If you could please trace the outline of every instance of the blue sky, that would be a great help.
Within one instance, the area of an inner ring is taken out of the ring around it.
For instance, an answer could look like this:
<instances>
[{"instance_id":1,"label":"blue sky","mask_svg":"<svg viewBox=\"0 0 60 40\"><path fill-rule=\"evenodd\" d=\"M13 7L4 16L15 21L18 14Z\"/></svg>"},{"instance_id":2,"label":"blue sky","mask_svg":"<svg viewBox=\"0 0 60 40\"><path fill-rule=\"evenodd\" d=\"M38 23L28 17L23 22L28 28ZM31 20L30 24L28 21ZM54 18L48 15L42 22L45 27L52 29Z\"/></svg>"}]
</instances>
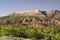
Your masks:
<instances>
[{"instance_id":1,"label":"blue sky","mask_svg":"<svg viewBox=\"0 0 60 40\"><path fill-rule=\"evenodd\" d=\"M52 10L50 9L56 10L60 10L60 0L0 0L0 16L4 16L9 14L11 12L16 12L28 10L40 9L41 10Z\"/></svg>"}]
</instances>

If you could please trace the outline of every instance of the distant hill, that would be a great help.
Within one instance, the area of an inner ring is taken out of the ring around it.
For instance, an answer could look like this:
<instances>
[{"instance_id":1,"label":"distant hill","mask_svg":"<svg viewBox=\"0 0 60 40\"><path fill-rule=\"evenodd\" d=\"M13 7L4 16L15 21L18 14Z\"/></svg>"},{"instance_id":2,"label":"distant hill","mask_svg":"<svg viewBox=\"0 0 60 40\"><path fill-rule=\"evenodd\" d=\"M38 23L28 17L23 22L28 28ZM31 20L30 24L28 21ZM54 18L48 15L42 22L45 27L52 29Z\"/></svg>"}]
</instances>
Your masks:
<instances>
[{"instance_id":1,"label":"distant hill","mask_svg":"<svg viewBox=\"0 0 60 40\"><path fill-rule=\"evenodd\" d=\"M8 25L9 23L9 25L22 26L22 25L29 26L34 26L45 27L52 26L50 27L56 26L60 26L60 10L50 10L46 11L36 10L27 10L29 11L16 12L10 13L8 16L0 17L0 26L3 25Z\"/></svg>"}]
</instances>

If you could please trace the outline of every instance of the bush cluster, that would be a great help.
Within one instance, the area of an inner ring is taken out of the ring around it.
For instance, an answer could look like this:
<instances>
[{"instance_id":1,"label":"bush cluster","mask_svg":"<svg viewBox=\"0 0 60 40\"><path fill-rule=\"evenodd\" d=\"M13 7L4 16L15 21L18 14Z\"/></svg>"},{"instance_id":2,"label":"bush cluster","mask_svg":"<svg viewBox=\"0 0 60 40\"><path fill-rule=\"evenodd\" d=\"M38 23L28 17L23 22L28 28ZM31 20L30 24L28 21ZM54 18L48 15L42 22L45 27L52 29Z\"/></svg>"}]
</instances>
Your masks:
<instances>
[{"instance_id":1,"label":"bush cluster","mask_svg":"<svg viewBox=\"0 0 60 40\"><path fill-rule=\"evenodd\" d=\"M13 26L12 26L8 25L10 26L1 26L0 29L0 36L11 36L16 37L29 38L34 38L38 39L51 40L60 40L60 27L56 28L49 27L43 28L34 27L28 26L30 27L26 26L17 27Z\"/></svg>"}]
</instances>

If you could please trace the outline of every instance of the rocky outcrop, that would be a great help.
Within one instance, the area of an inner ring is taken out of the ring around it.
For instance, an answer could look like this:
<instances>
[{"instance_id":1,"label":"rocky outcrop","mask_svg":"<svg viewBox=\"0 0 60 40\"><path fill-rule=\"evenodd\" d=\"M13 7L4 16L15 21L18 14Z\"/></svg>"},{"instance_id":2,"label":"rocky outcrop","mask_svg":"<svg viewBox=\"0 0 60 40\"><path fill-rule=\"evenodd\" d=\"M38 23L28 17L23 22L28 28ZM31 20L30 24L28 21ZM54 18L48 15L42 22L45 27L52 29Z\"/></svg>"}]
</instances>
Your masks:
<instances>
[{"instance_id":1,"label":"rocky outcrop","mask_svg":"<svg viewBox=\"0 0 60 40\"><path fill-rule=\"evenodd\" d=\"M46 10L46 15L49 17L54 17L56 15L60 14L60 11L58 10L48 10L47 12Z\"/></svg>"}]
</instances>

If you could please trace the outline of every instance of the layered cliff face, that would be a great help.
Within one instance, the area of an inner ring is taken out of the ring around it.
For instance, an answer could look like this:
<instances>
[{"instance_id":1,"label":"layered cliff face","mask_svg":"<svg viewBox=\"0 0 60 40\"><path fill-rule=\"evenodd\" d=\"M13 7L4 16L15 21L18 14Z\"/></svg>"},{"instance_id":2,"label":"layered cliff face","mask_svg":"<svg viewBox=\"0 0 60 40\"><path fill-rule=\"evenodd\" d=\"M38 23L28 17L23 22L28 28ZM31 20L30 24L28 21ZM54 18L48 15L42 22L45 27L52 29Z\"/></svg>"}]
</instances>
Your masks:
<instances>
[{"instance_id":1,"label":"layered cliff face","mask_svg":"<svg viewBox=\"0 0 60 40\"><path fill-rule=\"evenodd\" d=\"M3 22L4 21L6 23L12 23L14 25L20 25L18 26L23 25L31 26L35 26L38 27L36 26L43 27L49 27L47 26L51 27L56 26L60 26L60 10L50 10L46 11L34 10L30 10L28 11L16 12L15 12L11 14L8 14L10 15L5 18L4 16L2 19L4 18ZM7 19L9 20L6 20ZM1 23L1 22L0 21L0 23Z\"/></svg>"},{"instance_id":2,"label":"layered cliff face","mask_svg":"<svg viewBox=\"0 0 60 40\"><path fill-rule=\"evenodd\" d=\"M12 16L14 15L15 16L35 16L40 15L41 11L40 13L40 10L28 10L30 11L25 11L19 12L15 12L11 14L8 15Z\"/></svg>"},{"instance_id":3,"label":"layered cliff face","mask_svg":"<svg viewBox=\"0 0 60 40\"><path fill-rule=\"evenodd\" d=\"M12 12L11 14L8 15L11 16L38 16L42 15L43 17L43 15L49 17L50 17L60 14L60 10L49 10L45 11L35 10L29 10L27 11L16 12Z\"/></svg>"}]
</instances>

